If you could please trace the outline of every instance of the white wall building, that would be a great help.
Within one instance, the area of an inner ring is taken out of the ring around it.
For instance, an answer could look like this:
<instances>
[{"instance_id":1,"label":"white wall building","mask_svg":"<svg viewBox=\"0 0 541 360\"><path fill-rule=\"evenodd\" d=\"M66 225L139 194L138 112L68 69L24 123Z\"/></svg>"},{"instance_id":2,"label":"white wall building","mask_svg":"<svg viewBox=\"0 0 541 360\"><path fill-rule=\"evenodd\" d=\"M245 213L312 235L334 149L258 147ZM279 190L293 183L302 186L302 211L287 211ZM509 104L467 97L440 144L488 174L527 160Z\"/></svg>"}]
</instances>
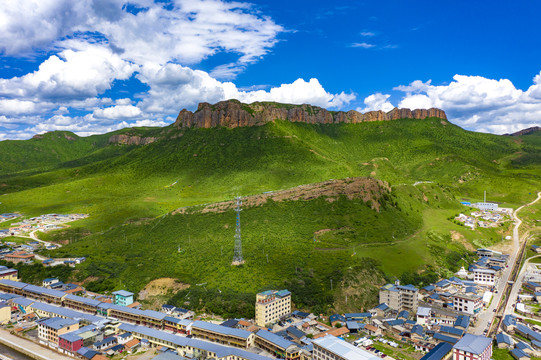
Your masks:
<instances>
[{"instance_id":1,"label":"white wall building","mask_svg":"<svg viewBox=\"0 0 541 360\"><path fill-rule=\"evenodd\" d=\"M453 308L455 311L465 313L471 315L476 315L481 309L483 305L483 302L481 297L477 295L456 294L452 296L453 304Z\"/></svg>"},{"instance_id":2,"label":"white wall building","mask_svg":"<svg viewBox=\"0 0 541 360\"><path fill-rule=\"evenodd\" d=\"M474 277L473 281L477 284L482 285L486 285L491 286L495 285L496 281L496 271L491 269L474 269L473 271Z\"/></svg>"}]
</instances>

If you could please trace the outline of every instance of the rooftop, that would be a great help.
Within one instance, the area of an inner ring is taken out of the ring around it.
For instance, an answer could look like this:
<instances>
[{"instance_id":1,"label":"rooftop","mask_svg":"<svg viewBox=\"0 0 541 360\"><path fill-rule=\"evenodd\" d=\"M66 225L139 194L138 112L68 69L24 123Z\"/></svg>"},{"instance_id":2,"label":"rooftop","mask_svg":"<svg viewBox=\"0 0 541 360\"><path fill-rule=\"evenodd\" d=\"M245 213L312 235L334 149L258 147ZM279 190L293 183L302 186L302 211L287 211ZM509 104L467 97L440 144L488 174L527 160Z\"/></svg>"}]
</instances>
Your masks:
<instances>
[{"instance_id":1,"label":"rooftop","mask_svg":"<svg viewBox=\"0 0 541 360\"><path fill-rule=\"evenodd\" d=\"M122 296L123 297L129 297L134 295L134 294L128 291L124 290L120 290L112 293L114 295Z\"/></svg>"},{"instance_id":2,"label":"rooftop","mask_svg":"<svg viewBox=\"0 0 541 360\"><path fill-rule=\"evenodd\" d=\"M439 344L434 347L434 348L421 358L421 360L440 360L446 357L446 355L450 353L452 350L452 345L446 342L440 342Z\"/></svg>"},{"instance_id":3,"label":"rooftop","mask_svg":"<svg viewBox=\"0 0 541 360\"><path fill-rule=\"evenodd\" d=\"M199 328L205 330L222 334L234 336L246 339L251 335L251 332L245 330L227 327L218 325L203 321L195 321L192 325L192 329Z\"/></svg>"},{"instance_id":4,"label":"rooftop","mask_svg":"<svg viewBox=\"0 0 541 360\"><path fill-rule=\"evenodd\" d=\"M317 339L312 342L315 345L321 346L331 352L349 360L376 360L380 358L364 350L358 348L344 341L333 336L328 335L324 337Z\"/></svg>"},{"instance_id":5,"label":"rooftop","mask_svg":"<svg viewBox=\"0 0 541 360\"><path fill-rule=\"evenodd\" d=\"M474 354L478 355L482 354L485 349L489 346L491 346L491 339L483 336L469 334L465 334L463 338L456 343L453 348Z\"/></svg>"},{"instance_id":6,"label":"rooftop","mask_svg":"<svg viewBox=\"0 0 541 360\"><path fill-rule=\"evenodd\" d=\"M53 317L40 321L40 325L46 326L53 329L58 330L68 326L78 324L78 321L56 317Z\"/></svg>"},{"instance_id":7,"label":"rooftop","mask_svg":"<svg viewBox=\"0 0 541 360\"><path fill-rule=\"evenodd\" d=\"M291 346L295 346L296 345L292 342L280 336L270 332L266 330L259 330L256 334L256 336L260 337L283 349L287 349Z\"/></svg>"}]
</instances>

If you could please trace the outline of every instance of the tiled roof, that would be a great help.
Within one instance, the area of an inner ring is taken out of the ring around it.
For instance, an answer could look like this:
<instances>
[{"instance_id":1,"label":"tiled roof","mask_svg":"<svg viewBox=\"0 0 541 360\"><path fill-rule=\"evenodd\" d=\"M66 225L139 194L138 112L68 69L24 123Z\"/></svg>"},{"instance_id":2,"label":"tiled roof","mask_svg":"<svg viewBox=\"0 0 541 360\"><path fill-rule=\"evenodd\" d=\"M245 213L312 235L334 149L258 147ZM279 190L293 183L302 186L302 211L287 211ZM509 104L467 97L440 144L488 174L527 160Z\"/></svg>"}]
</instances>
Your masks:
<instances>
[{"instance_id":1,"label":"tiled roof","mask_svg":"<svg viewBox=\"0 0 541 360\"><path fill-rule=\"evenodd\" d=\"M197 328L218 333L228 335L234 336L246 339L251 335L251 332L245 330L225 327L207 322L201 321L195 321L192 326L192 329L197 329Z\"/></svg>"},{"instance_id":2,"label":"tiled roof","mask_svg":"<svg viewBox=\"0 0 541 360\"><path fill-rule=\"evenodd\" d=\"M295 345L294 343L280 336L270 332L266 330L259 330L256 334L256 336L266 340L279 347L285 350L291 346Z\"/></svg>"},{"instance_id":3,"label":"tiled roof","mask_svg":"<svg viewBox=\"0 0 541 360\"><path fill-rule=\"evenodd\" d=\"M439 344L434 347L434 348L421 358L421 360L440 360L446 357L452 350L452 345L446 342L440 342Z\"/></svg>"},{"instance_id":4,"label":"tiled roof","mask_svg":"<svg viewBox=\"0 0 541 360\"><path fill-rule=\"evenodd\" d=\"M455 344L453 348L464 351L470 353L478 355L482 354L485 349L489 346L491 346L491 339L483 336L475 335L471 334L467 334L462 338Z\"/></svg>"}]
</instances>

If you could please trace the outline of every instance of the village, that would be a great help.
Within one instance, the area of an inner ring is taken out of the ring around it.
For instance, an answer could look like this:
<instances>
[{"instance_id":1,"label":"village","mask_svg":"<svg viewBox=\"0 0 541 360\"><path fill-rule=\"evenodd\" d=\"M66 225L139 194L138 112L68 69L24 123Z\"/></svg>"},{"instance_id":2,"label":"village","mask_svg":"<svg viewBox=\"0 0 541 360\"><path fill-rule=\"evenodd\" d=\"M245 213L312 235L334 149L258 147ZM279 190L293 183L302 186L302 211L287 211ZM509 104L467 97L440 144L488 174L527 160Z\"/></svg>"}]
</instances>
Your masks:
<instances>
[{"instance_id":1,"label":"village","mask_svg":"<svg viewBox=\"0 0 541 360\"><path fill-rule=\"evenodd\" d=\"M502 208L497 205L499 204L485 202L473 203L466 201L461 202L461 204L470 207L470 210L475 209L474 211L471 211L469 215L462 213L455 217L455 220L467 227L473 230L477 227L486 228L492 228L501 226L506 222L511 220L513 210L510 208Z\"/></svg>"},{"instance_id":2,"label":"village","mask_svg":"<svg viewBox=\"0 0 541 360\"><path fill-rule=\"evenodd\" d=\"M209 319L207 315L169 305L163 305L160 311L144 310L133 292L120 290L108 295L93 293L76 284L66 284L54 278L45 279L40 287L18 281L17 270L4 267L0 270L0 321L3 328L10 331L23 340L46 346L62 355L83 359L123 358L128 355L146 354L155 359L211 358L233 360L261 360L277 358L290 360L326 359L331 354L333 359L404 359L445 360L456 353L478 359L491 359L493 341L479 325L501 283L500 275L508 266L509 256L487 249L477 249L478 260L467 268L463 268L453 277L419 289L412 285L403 285L398 282L382 286L379 291L379 305L365 312L336 314L327 317L294 310L290 292L286 290L270 290L257 294L255 306L255 319ZM540 311L541 293L541 266L537 265L525 273L514 314L505 314L501 332L495 336L495 347L508 349L517 360L524 360L541 355L541 327L523 322L523 313Z\"/></svg>"},{"instance_id":3,"label":"village","mask_svg":"<svg viewBox=\"0 0 541 360\"><path fill-rule=\"evenodd\" d=\"M22 220L18 222L11 223L9 229L0 229L0 238L11 236L24 236L33 231L47 231L51 230L62 229L66 223L86 218L89 216L85 214L46 214L40 216ZM13 220L21 216L20 214L12 213L6 213L4 214L0 214L0 222Z\"/></svg>"},{"instance_id":4,"label":"village","mask_svg":"<svg viewBox=\"0 0 541 360\"><path fill-rule=\"evenodd\" d=\"M7 229L0 229L0 239L7 239L1 242L0 255L0 259L14 263L22 263L29 264L35 261L39 261L45 266L67 265L72 267L85 261L85 257L73 258L49 258L39 255L40 250L53 250L59 247L59 244L47 242L39 239L35 234L38 231L45 232L64 228L66 223L86 218L89 216L85 214L47 214L22 220L15 223L11 223ZM0 214L0 222L14 220L22 215L10 212L6 214ZM19 241L8 241L17 238Z\"/></svg>"}]
</instances>

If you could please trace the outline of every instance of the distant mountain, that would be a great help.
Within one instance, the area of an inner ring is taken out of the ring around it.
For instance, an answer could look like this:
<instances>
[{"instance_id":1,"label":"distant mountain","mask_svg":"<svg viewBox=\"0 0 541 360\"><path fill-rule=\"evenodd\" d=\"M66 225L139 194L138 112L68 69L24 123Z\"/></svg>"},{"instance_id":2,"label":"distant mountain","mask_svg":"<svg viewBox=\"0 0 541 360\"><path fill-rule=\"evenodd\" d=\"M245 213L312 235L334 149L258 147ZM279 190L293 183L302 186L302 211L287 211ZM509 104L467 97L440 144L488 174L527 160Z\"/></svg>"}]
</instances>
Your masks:
<instances>
[{"instance_id":1,"label":"distant mountain","mask_svg":"<svg viewBox=\"0 0 541 360\"><path fill-rule=\"evenodd\" d=\"M507 136L519 136L531 134L536 132L541 131L541 127L537 126L535 126L533 127L528 128L509 134L504 134Z\"/></svg>"}]
</instances>

